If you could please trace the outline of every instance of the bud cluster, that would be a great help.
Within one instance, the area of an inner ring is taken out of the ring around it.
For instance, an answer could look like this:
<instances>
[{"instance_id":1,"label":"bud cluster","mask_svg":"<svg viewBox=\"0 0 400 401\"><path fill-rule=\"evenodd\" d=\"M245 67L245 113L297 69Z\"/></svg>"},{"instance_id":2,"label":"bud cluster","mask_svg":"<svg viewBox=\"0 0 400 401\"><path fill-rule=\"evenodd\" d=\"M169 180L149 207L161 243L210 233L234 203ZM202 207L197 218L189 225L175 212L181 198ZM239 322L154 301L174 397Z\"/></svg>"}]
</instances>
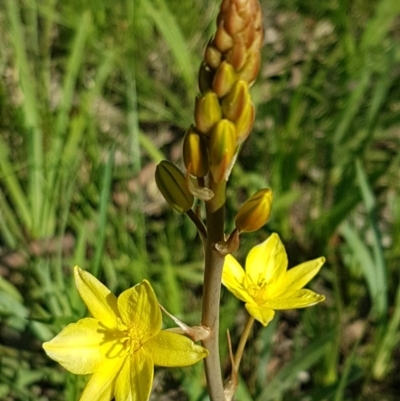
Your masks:
<instances>
[{"instance_id":1,"label":"bud cluster","mask_svg":"<svg viewBox=\"0 0 400 401\"><path fill-rule=\"evenodd\" d=\"M260 6L257 0L223 0L217 22L217 30L215 35L209 42L206 49L204 59L199 72L199 82L200 94L196 100L194 117L195 125L191 126L184 137L183 153L184 161L188 174L197 178L203 178L210 172L210 179L217 184L228 179L240 145L249 135L254 123L255 109L250 97L249 87L254 81L258 73L260 65L260 49L263 39L262 19Z\"/></svg>"},{"instance_id":2,"label":"bud cluster","mask_svg":"<svg viewBox=\"0 0 400 401\"><path fill-rule=\"evenodd\" d=\"M216 187L228 179L240 146L250 133L254 122L255 109L250 97L249 88L257 76L260 65L260 49L263 39L262 19L260 6L258 0L223 0L217 20L217 30L214 37L208 43L199 73L199 82L200 94L195 101L194 123L186 131L183 143L183 160L187 172L186 177L170 162L161 162L156 171L157 185L167 201L177 212L192 214L192 207L194 196L207 202L213 198ZM248 232L256 230L266 223L270 215L272 192L267 188L256 193L243 204L235 219L236 230L231 237L232 247L229 241L224 245L229 252L237 242L237 236L242 232Z\"/></svg>"}]
</instances>

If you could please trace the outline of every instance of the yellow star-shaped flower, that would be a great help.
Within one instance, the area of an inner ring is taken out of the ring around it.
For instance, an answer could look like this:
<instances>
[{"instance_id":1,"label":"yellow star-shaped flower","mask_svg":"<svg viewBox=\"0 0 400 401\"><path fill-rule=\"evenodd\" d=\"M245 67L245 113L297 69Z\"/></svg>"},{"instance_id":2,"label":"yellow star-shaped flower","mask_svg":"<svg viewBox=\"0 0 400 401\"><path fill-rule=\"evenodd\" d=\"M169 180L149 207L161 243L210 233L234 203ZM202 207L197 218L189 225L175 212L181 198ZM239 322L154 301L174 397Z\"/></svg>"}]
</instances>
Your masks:
<instances>
[{"instance_id":1,"label":"yellow star-shaped flower","mask_svg":"<svg viewBox=\"0 0 400 401\"><path fill-rule=\"evenodd\" d=\"M276 310L282 310L307 307L323 301L325 297L303 287L316 275L325 261L324 257L305 262L287 271L288 261L285 249L278 235L273 233L266 241L252 248L247 257L245 271L232 255L226 255L222 278L223 285L238 298L243 301L249 314L265 326L273 319Z\"/></svg>"},{"instance_id":2,"label":"yellow star-shaped flower","mask_svg":"<svg viewBox=\"0 0 400 401\"><path fill-rule=\"evenodd\" d=\"M74 272L77 289L93 317L82 319L75 323L69 325L50 341L43 344L46 353L72 373L79 374L92 374L80 399L82 401L109 401L115 397L115 401L148 401L152 386L155 365L167 367L185 366L192 365L208 355L208 351L182 335L161 330L162 320L160 308L151 285L145 280L141 283L125 291L117 298L100 282L95 277L76 266Z\"/></svg>"}]
</instances>

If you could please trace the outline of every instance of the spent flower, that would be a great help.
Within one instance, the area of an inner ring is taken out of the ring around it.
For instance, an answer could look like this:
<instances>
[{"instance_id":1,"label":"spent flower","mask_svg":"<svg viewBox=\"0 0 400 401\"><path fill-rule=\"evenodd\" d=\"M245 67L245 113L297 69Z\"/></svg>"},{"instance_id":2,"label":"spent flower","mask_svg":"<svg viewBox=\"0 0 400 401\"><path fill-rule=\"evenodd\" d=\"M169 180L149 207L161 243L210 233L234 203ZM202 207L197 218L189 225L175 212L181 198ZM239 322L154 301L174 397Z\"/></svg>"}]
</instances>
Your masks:
<instances>
[{"instance_id":1,"label":"spent flower","mask_svg":"<svg viewBox=\"0 0 400 401\"><path fill-rule=\"evenodd\" d=\"M50 357L74 374L92 374L79 401L108 401L114 398L118 401L134 400L139 401L147 401L151 391L155 365L169 367L192 365L208 355L206 348L195 344L187 337L161 329L162 321L161 311L157 299L151 286L146 280L120 294L118 298L106 287L92 275L76 266L74 270L75 282L79 293L93 317L85 318L69 325L50 341L43 344L43 348Z\"/></svg>"}]
</instances>

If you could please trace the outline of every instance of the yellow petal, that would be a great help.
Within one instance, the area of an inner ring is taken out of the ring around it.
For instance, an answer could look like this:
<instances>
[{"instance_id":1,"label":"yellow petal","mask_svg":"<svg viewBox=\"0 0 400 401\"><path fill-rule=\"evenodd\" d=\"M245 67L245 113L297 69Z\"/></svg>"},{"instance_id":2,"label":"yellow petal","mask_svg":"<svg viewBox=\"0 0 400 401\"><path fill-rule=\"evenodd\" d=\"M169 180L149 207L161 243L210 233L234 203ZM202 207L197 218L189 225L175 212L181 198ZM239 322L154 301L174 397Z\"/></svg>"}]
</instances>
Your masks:
<instances>
[{"instance_id":1,"label":"yellow petal","mask_svg":"<svg viewBox=\"0 0 400 401\"><path fill-rule=\"evenodd\" d=\"M305 262L293 268L288 270L284 276L281 279L282 284L281 285L284 292L291 292L303 288L319 271L325 261L325 257L320 257L320 258L310 261Z\"/></svg>"},{"instance_id":2,"label":"yellow petal","mask_svg":"<svg viewBox=\"0 0 400 401\"><path fill-rule=\"evenodd\" d=\"M300 289L302 290L297 290L291 293L286 294L283 296L271 299L264 303L265 307L277 310L282 310L300 308L311 306L315 304L324 300L325 296L316 293L310 290L304 289Z\"/></svg>"},{"instance_id":3,"label":"yellow petal","mask_svg":"<svg viewBox=\"0 0 400 401\"><path fill-rule=\"evenodd\" d=\"M102 322L106 326L111 329L117 327L116 319L118 316L117 299L106 286L105 286L91 274L81 269L77 266L74 267L74 275L76 286L80 295L92 316Z\"/></svg>"},{"instance_id":4,"label":"yellow petal","mask_svg":"<svg viewBox=\"0 0 400 401\"><path fill-rule=\"evenodd\" d=\"M127 327L136 327L138 334L140 331L140 339L142 344L160 332L162 323L162 318L160 308L155 294L150 284L146 279L139 284L121 293L118 299L118 307L122 320Z\"/></svg>"},{"instance_id":5,"label":"yellow petal","mask_svg":"<svg viewBox=\"0 0 400 401\"><path fill-rule=\"evenodd\" d=\"M114 398L115 393L116 381L124 361L128 359L126 354L125 357L108 360L103 364L101 369L92 375L87 384L83 392L79 401L109 401Z\"/></svg>"},{"instance_id":6,"label":"yellow petal","mask_svg":"<svg viewBox=\"0 0 400 401\"><path fill-rule=\"evenodd\" d=\"M222 284L239 299L245 302L250 301L251 298L245 289L244 283L245 277L245 272L241 266L233 256L227 255L225 258L222 276Z\"/></svg>"},{"instance_id":7,"label":"yellow petal","mask_svg":"<svg viewBox=\"0 0 400 401\"><path fill-rule=\"evenodd\" d=\"M268 284L272 284L277 281L279 281L286 271L288 263L286 252L284 247L279 237L276 233L273 233L267 240L251 249L246 259L246 272L254 284L265 282Z\"/></svg>"},{"instance_id":8,"label":"yellow petal","mask_svg":"<svg viewBox=\"0 0 400 401\"><path fill-rule=\"evenodd\" d=\"M95 318L87 318L79 320L77 323L70 324L66 327L54 338L50 341L42 344L48 356L59 363L68 370L75 374L89 374L94 372L102 366L110 349L117 340L114 331L107 330Z\"/></svg>"},{"instance_id":9,"label":"yellow petal","mask_svg":"<svg viewBox=\"0 0 400 401\"><path fill-rule=\"evenodd\" d=\"M182 335L166 331L162 331L157 335L144 344L144 346L150 353L155 365L167 367L188 366L196 363L207 356L208 352L204 347L197 345L190 339Z\"/></svg>"},{"instance_id":10,"label":"yellow petal","mask_svg":"<svg viewBox=\"0 0 400 401\"><path fill-rule=\"evenodd\" d=\"M251 316L262 324L265 328L268 324L273 318L275 314L274 310L258 306L253 303L246 303L245 306L246 309Z\"/></svg>"},{"instance_id":11,"label":"yellow petal","mask_svg":"<svg viewBox=\"0 0 400 401\"><path fill-rule=\"evenodd\" d=\"M148 401L152 387L154 372L154 365L150 356L147 351L142 348L131 354L126 360L120 372L116 382L115 397L115 401Z\"/></svg>"}]
</instances>

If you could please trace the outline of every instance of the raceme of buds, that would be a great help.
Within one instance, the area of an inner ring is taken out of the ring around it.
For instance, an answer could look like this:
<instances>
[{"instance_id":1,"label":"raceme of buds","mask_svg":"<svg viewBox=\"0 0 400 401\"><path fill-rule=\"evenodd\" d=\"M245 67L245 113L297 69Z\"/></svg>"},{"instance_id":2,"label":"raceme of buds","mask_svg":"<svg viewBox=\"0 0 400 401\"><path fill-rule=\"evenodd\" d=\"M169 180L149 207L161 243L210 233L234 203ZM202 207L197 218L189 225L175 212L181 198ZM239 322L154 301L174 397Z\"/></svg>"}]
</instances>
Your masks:
<instances>
[{"instance_id":1,"label":"raceme of buds","mask_svg":"<svg viewBox=\"0 0 400 401\"><path fill-rule=\"evenodd\" d=\"M209 146L210 168L214 182L219 183L223 181L224 179L227 180L233 163L234 162L237 148L236 132L234 124L230 121L226 119L222 119L213 129L210 137Z\"/></svg>"},{"instance_id":2,"label":"raceme of buds","mask_svg":"<svg viewBox=\"0 0 400 401\"><path fill-rule=\"evenodd\" d=\"M203 137L197 132L192 125L187 131L184 138L183 145L183 157L184 163L189 174L198 178L201 178L205 177L209 170L208 152L206 143Z\"/></svg>"},{"instance_id":3,"label":"raceme of buds","mask_svg":"<svg viewBox=\"0 0 400 401\"><path fill-rule=\"evenodd\" d=\"M206 50L205 62L213 69L216 70L218 60L227 61L234 69L238 73L240 73L240 77L250 84L254 81L258 73L260 64L259 60L260 56L259 51L263 41L263 34L261 8L258 0L223 0L220 12L217 19L217 30L215 36L209 43Z\"/></svg>"},{"instance_id":4,"label":"raceme of buds","mask_svg":"<svg viewBox=\"0 0 400 401\"><path fill-rule=\"evenodd\" d=\"M213 91L209 91L202 96L196 99L195 112L195 119L196 127L200 132L204 134L208 134L211 129L222 117L222 113L220 104L217 96Z\"/></svg>"},{"instance_id":5,"label":"raceme of buds","mask_svg":"<svg viewBox=\"0 0 400 401\"><path fill-rule=\"evenodd\" d=\"M191 208L194 201L194 197L190 192L186 184L186 180L182 172L171 162L164 160L159 163L156 168L155 178L158 188L169 205L175 210L180 213L187 213Z\"/></svg>"},{"instance_id":6,"label":"raceme of buds","mask_svg":"<svg viewBox=\"0 0 400 401\"><path fill-rule=\"evenodd\" d=\"M272 192L269 188L259 191L249 198L240 208L235 218L235 226L239 232L252 232L257 230L263 226L268 221L271 211L273 197Z\"/></svg>"},{"instance_id":7,"label":"raceme of buds","mask_svg":"<svg viewBox=\"0 0 400 401\"><path fill-rule=\"evenodd\" d=\"M196 100L194 116L195 125L190 127L184 138L183 147L183 157L187 172L187 186L192 193L198 193L196 185L203 191L207 188L213 191L213 183L219 184L228 178L237 156L239 146L249 135L254 123L255 109L250 97L249 88L257 76L260 65L260 50L263 40L262 18L260 5L258 0L223 0L217 20L217 29L213 38L208 42L198 76L198 81L200 93Z\"/></svg>"}]
</instances>

